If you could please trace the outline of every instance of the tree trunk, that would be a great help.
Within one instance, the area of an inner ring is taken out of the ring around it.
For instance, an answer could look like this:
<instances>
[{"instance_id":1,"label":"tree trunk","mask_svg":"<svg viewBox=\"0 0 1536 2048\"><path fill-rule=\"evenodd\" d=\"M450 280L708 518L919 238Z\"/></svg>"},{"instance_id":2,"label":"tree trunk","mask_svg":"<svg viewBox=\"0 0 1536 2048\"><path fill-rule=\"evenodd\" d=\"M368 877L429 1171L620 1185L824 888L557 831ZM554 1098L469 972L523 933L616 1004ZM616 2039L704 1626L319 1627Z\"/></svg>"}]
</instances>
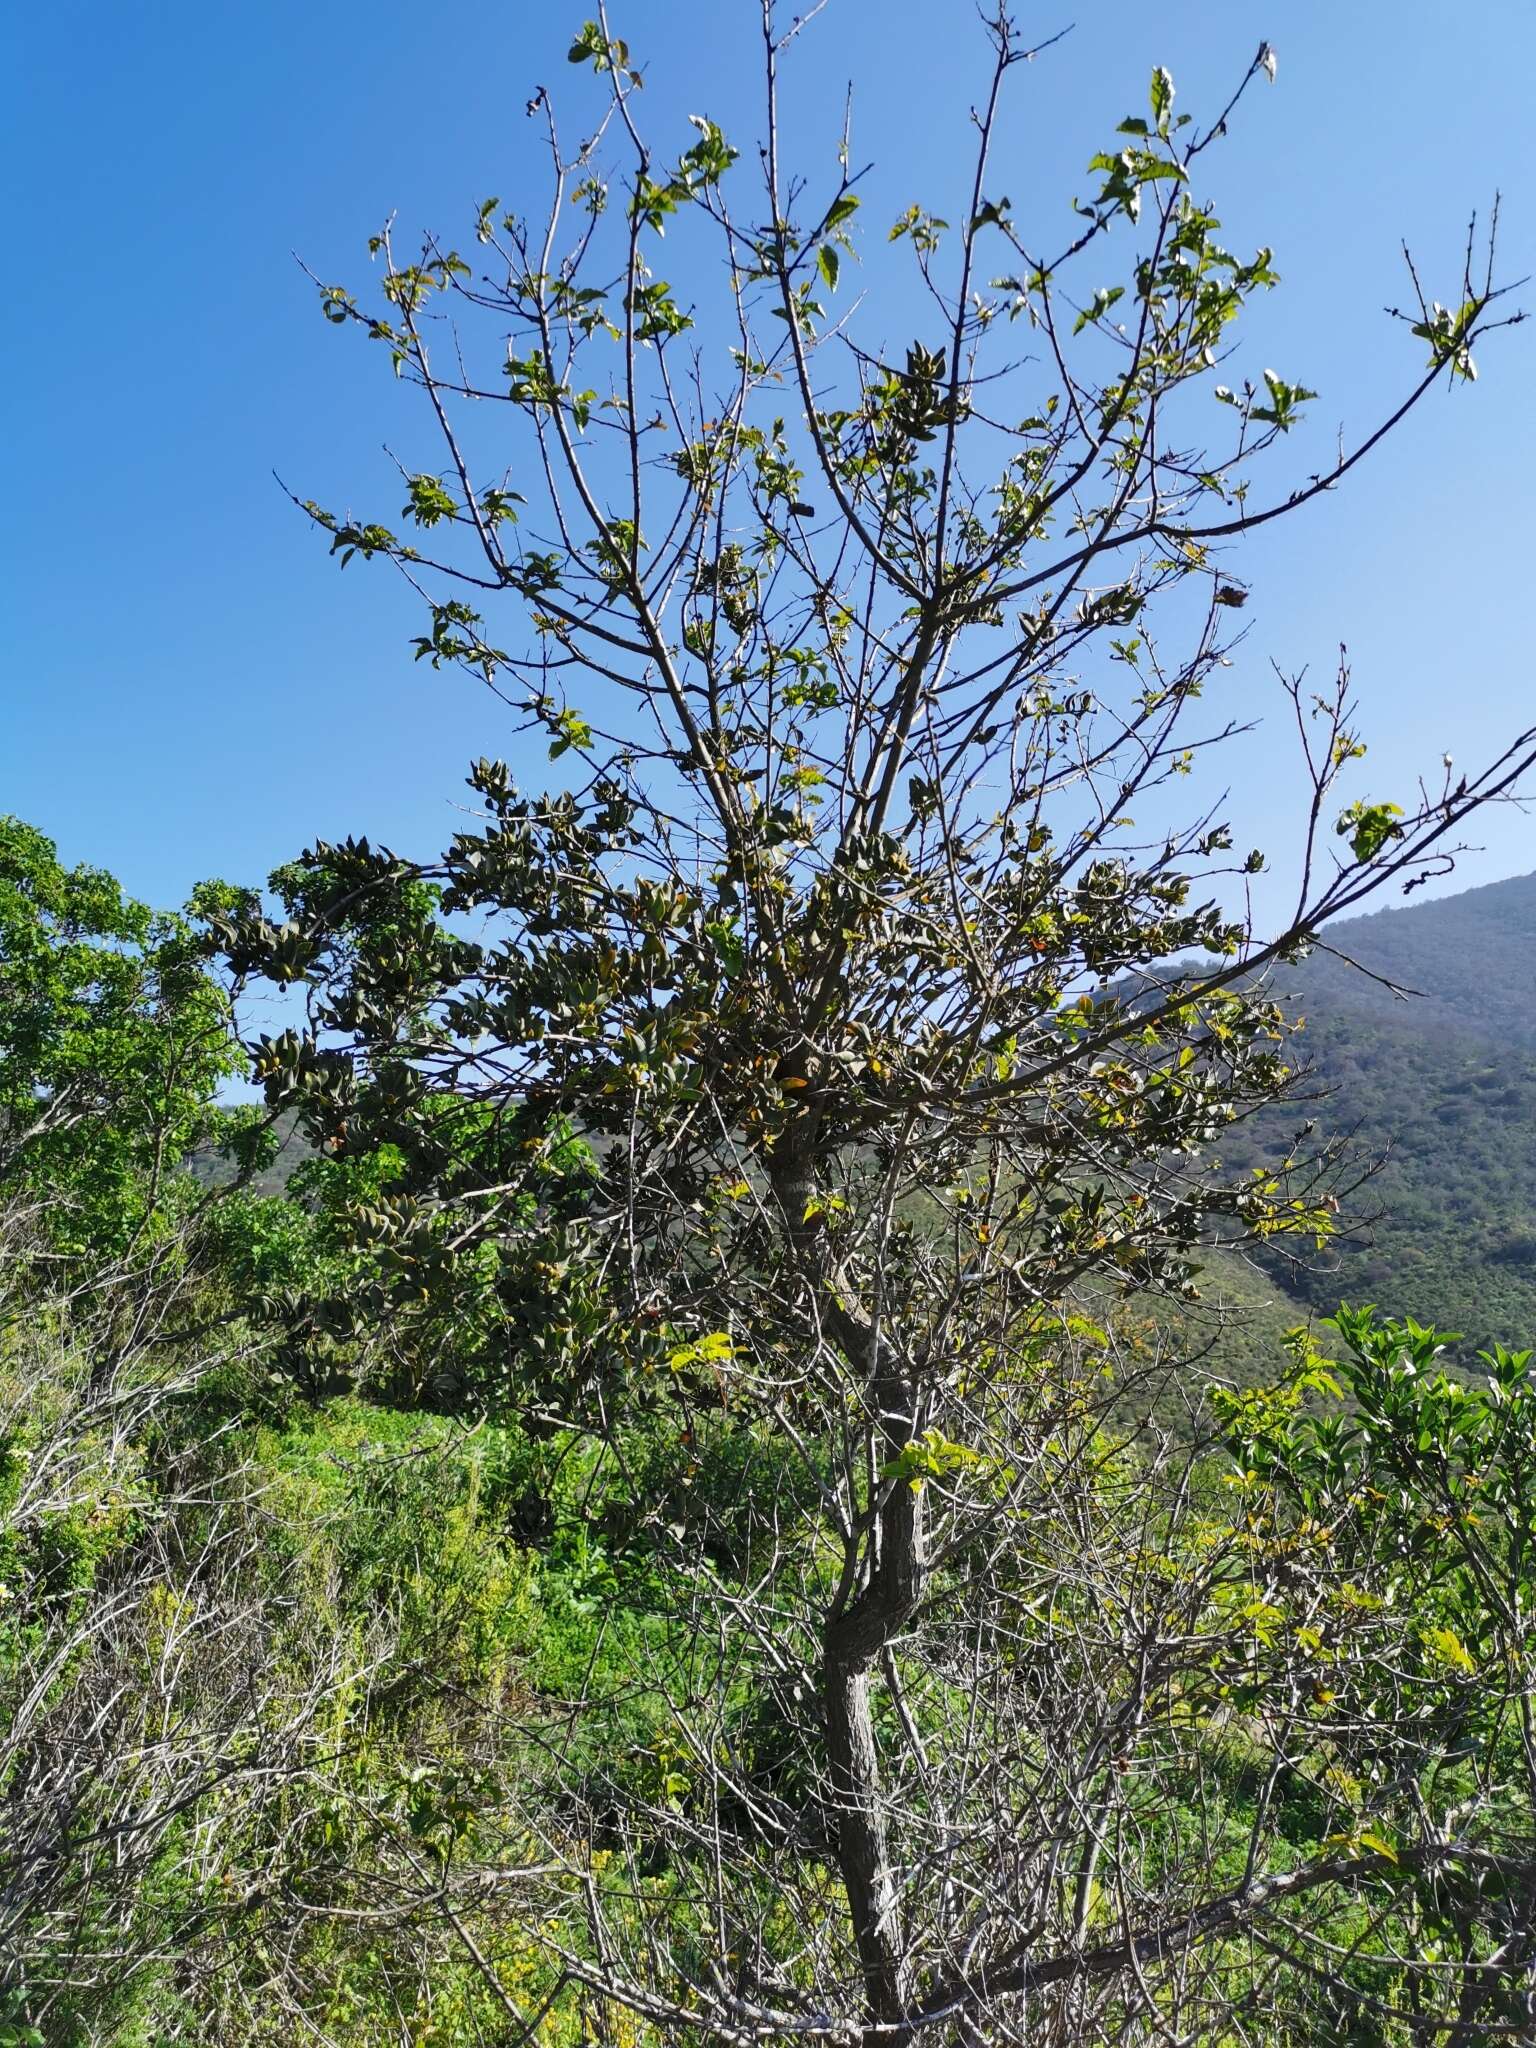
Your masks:
<instances>
[{"instance_id":1,"label":"tree trunk","mask_svg":"<svg viewBox=\"0 0 1536 2048\"><path fill-rule=\"evenodd\" d=\"M900 2039L899 2027L911 2006L909 1974L904 1967L896 1892L890 1864L866 1667L835 1663L829 1652L826 1676L827 1743L838 1826L839 1860L863 1971L871 2038L884 2044Z\"/></svg>"},{"instance_id":2,"label":"tree trunk","mask_svg":"<svg viewBox=\"0 0 1536 2048\"><path fill-rule=\"evenodd\" d=\"M886 2048L905 2039L902 2025L913 2009L914 1993L888 1839L881 1774L870 1703L870 1667L909 1619L919 1600L923 1576L923 1503L919 1488L897 1481L879 1512L877 1563L861 1596L829 1622L825 1643L828 1752L839 1831L839 1858L864 1974L871 2040ZM879 1376L882 1436L891 1455L905 1442L898 1389L883 1371Z\"/></svg>"},{"instance_id":3,"label":"tree trunk","mask_svg":"<svg viewBox=\"0 0 1536 2048\"><path fill-rule=\"evenodd\" d=\"M898 2048L914 2008L915 1992L889 1846L883 1788L870 1699L870 1668L914 1613L924 1578L923 1505L920 1489L896 1480L877 1510L872 1564L861 1594L829 1615L824 1636L824 1705L831 1790L837 1819L839 1863L864 1976L868 2048ZM815 1182L812 1160L814 1125L809 1119L796 1144L785 1144L772 1164L772 1180L789 1236L818 1297L823 1323L864 1388L873 1413L878 1466L898 1457L914 1432L913 1393L877 1323L848 1309L845 1278L827 1272L819 1226L811 1227L806 1216Z\"/></svg>"}]
</instances>

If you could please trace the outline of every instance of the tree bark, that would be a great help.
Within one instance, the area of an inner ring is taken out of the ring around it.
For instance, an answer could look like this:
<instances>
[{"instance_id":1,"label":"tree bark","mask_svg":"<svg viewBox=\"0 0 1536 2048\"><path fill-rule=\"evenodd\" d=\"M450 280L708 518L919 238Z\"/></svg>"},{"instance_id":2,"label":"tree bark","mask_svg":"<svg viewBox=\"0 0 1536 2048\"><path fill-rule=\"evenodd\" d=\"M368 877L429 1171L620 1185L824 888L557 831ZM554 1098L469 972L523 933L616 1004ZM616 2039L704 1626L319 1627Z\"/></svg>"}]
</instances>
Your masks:
<instances>
[{"instance_id":1,"label":"tree bark","mask_svg":"<svg viewBox=\"0 0 1536 2048\"><path fill-rule=\"evenodd\" d=\"M827 1744L838 1827L839 1860L860 1957L872 2040L900 2040L899 2029L911 2006L911 1984L903 1960L898 1908L881 1799L880 1773L870 1703L868 1668L835 1662L829 1651L826 1673Z\"/></svg>"},{"instance_id":2,"label":"tree bark","mask_svg":"<svg viewBox=\"0 0 1536 2048\"><path fill-rule=\"evenodd\" d=\"M889 1845L881 1770L870 1703L871 1667L912 1615L922 1590L924 1556L921 1490L897 1480L879 1509L877 1562L863 1593L848 1607L830 1619L824 1640L828 1755L838 1822L839 1858L864 1975L871 2042L900 2043L914 2004L914 1989ZM877 1374L881 1438L892 1456L900 1450L911 1430L901 1412L902 1390L883 1372Z\"/></svg>"},{"instance_id":3,"label":"tree bark","mask_svg":"<svg viewBox=\"0 0 1536 2048\"><path fill-rule=\"evenodd\" d=\"M917 2003L889 1843L882 1774L871 1706L871 1668L916 1610L924 1579L924 1523L921 1490L902 1480L889 1481L874 1516L872 1558L863 1589L851 1602L835 1605L827 1619L823 1642L823 1683L828 1761L838 1838L838 1858L864 1978L867 2043L873 2048L896 2048ZM773 1164L772 1180L791 1241L816 1295L825 1327L864 1388L873 1413L877 1465L888 1464L906 1447L915 1429L913 1390L876 1321L847 1307L845 1277L828 1273L818 1227L808 1227L805 1214L815 1183L812 1164L814 1123L809 1119L798 1144L786 1144Z\"/></svg>"}]
</instances>

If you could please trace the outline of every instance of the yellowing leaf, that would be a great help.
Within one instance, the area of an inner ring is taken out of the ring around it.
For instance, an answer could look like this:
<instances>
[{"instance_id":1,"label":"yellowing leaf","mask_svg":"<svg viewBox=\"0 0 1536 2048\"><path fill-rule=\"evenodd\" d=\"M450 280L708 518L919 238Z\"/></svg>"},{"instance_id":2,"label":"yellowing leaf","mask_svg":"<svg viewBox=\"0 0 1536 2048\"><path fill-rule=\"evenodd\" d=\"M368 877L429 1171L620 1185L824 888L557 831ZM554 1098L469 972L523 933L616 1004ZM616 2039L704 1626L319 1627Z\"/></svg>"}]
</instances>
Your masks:
<instances>
[{"instance_id":1,"label":"yellowing leaf","mask_svg":"<svg viewBox=\"0 0 1536 2048\"><path fill-rule=\"evenodd\" d=\"M1421 1632L1421 1644L1431 1659L1445 1667L1467 1674L1476 1672L1475 1661L1455 1633L1447 1627L1437 1627Z\"/></svg>"},{"instance_id":2,"label":"yellowing leaf","mask_svg":"<svg viewBox=\"0 0 1536 2048\"><path fill-rule=\"evenodd\" d=\"M675 1373L697 1365L721 1366L735 1356L735 1347L728 1333L717 1331L709 1333L675 1349L668 1356L668 1364Z\"/></svg>"}]
</instances>

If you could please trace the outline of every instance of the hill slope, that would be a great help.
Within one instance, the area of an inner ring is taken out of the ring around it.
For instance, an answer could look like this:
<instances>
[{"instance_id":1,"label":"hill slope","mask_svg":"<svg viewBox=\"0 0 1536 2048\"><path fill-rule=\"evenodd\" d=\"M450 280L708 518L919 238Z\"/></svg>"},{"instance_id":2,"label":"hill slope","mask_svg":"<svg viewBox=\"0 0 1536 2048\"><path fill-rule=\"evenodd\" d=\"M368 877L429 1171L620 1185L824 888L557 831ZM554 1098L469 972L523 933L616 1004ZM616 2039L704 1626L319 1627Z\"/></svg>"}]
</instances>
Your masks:
<instances>
[{"instance_id":1,"label":"hill slope","mask_svg":"<svg viewBox=\"0 0 1536 2048\"><path fill-rule=\"evenodd\" d=\"M1408 1027L1415 1035L1465 1035L1485 1044L1536 1048L1536 873L1503 881L1434 901L1398 906L1329 927L1328 945L1371 973L1417 993L1406 1001L1354 971L1346 962L1319 950L1301 967L1284 970L1281 986L1297 986L1308 1005Z\"/></svg>"},{"instance_id":2,"label":"hill slope","mask_svg":"<svg viewBox=\"0 0 1536 2048\"><path fill-rule=\"evenodd\" d=\"M1386 911L1332 928L1328 943L1371 974L1421 993L1405 1000L1326 952L1283 972L1275 987L1308 1025L1301 1041L1322 1101L1309 1105L1324 1131L1351 1135L1355 1153L1382 1163L1374 1177L1345 1207L1345 1235L1333 1257L1297 1268L1271 1263L1272 1276L1303 1310L1328 1314L1340 1300L1369 1301L1464 1334L1469 1352L1496 1339L1517 1347L1536 1342L1536 876L1526 876L1430 903ZM1257 1124L1226 1149L1241 1164L1279 1156L1298 1119L1293 1111Z\"/></svg>"}]
</instances>

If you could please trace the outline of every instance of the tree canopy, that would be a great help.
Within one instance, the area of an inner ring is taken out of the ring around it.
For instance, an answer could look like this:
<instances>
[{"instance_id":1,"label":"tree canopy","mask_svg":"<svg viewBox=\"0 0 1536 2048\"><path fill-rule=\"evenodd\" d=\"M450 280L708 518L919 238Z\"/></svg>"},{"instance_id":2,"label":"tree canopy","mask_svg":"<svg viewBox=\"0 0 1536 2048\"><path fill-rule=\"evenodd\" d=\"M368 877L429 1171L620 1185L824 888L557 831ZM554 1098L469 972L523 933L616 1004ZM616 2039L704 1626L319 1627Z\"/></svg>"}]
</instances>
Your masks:
<instances>
[{"instance_id":1,"label":"tree canopy","mask_svg":"<svg viewBox=\"0 0 1536 2048\"><path fill-rule=\"evenodd\" d=\"M39 1228L66 1248L117 1252L153 1221L187 1152L210 1137L218 1117L211 1100L217 1083L244 1070L223 987L209 975L201 934L186 917L153 915L99 868L61 866L53 843L32 826L0 818L0 1189L32 1210Z\"/></svg>"},{"instance_id":2,"label":"tree canopy","mask_svg":"<svg viewBox=\"0 0 1536 2048\"><path fill-rule=\"evenodd\" d=\"M257 890L206 889L196 907L236 1016L254 980L290 989L301 1014L246 1044L270 1117L295 1117L315 1153L292 1192L210 1234L206 1283L242 1344L234 1401L285 1416L348 1385L464 1417L496 1447L435 1482L414 1447L359 1460L353 1412L319 1487L361 1517L378 1559L329 1529L320 1602L286 1539L244 1607L287 1790L238 1809L252 1896L221 1906L205 1842L176 1864L180 1926L229 1934L226 1982L292 1989L315 1923L392 1931L359 1974L429 1987L447 1945L465 2037L717 2044L1471 2042L1528 2026L1535 1951L1528 1354L1491 1351L1484 1391L1442 1374L1434 1331L1341 1310L1337 1361L1300 1338L1270 1387L1191 1393L1175 1349L1124 1341L1124 1306L1188 1299L1209 1246L1327 1242L1340 1203L1334 1156L1305 1131L1254 1168L1221 1169L1222 1140L1292 1087L1291 1022L1269 975L1382 888L1447 872L1467 821L1536 761L1534 728L1478 769L1387 792L1369 786L1349 678L1279 685L1306 791L1290 847L1256 848L1218 777L1252 699L1235 699L1245 537L1328 493L1509 320L1492 250L1469 239L1445 306L1418 294L1400 384L1320 472L1293 451L1315 371L1247 365L1242 315L1279 281L1270 249L1228 249L1210 191L1221 141L1276 68L1267 43L1198 119L1163 70L1090 160L1088 193L1053 215L1004 192L1001 112L1033 50L1005 11L987 12L965 208L946 221L917 202L869 233L849 145L823 180L786 160L779 94L813 24L763 3L756 148L701 115L663 144L644 127L643 63L601 13L575 36L580 142L542 89L547 203L474 206L474 253L381 229L368 290L317 280L324 318L374 348L431 436L391 524L302 502L339 559L393 567L423 600L417 659L470 673L567 786L523 789L499 759L472 767L473 813L435 859L355 839L313 845ZM49 1058L109 1003L108 1073L186 940L50 867L13 914L47 1001ZM217 1762L199 1813L247 1772L249 1721L213 1684L197 1737ZM189 1144L228 1049L208 979L189 964L185 998L211 1049L168 1143ZM904 266L900 339L875 329L852 281L877 263ZM1123 1422L1139 1379L1191 1410L1180 1434ZM1273 859L1295 886L1271 929L1252 918L1250 882ZM185 1484L155 1525L187 1544L212 1496ZM32 1860L36 1921L56 1930L53 1865ZM49 1657L99 1675L89 1624ZM10 1107L65 1098L34 1060ZM14 1765L44 1840L51 1781ZM159 1854L167 1837L133 1804L119 1832ZM307 1771L290 1760L332 1724L347 1737ZM458 1646L431 1625L451 1592L466 1620ZM44 1584L35 1527L18 1515L18 1549ZM408 1553L389 1489L428 1532ZM317 1645L280 1617L323 1613Z\"/></svg>"}]
</instances>

